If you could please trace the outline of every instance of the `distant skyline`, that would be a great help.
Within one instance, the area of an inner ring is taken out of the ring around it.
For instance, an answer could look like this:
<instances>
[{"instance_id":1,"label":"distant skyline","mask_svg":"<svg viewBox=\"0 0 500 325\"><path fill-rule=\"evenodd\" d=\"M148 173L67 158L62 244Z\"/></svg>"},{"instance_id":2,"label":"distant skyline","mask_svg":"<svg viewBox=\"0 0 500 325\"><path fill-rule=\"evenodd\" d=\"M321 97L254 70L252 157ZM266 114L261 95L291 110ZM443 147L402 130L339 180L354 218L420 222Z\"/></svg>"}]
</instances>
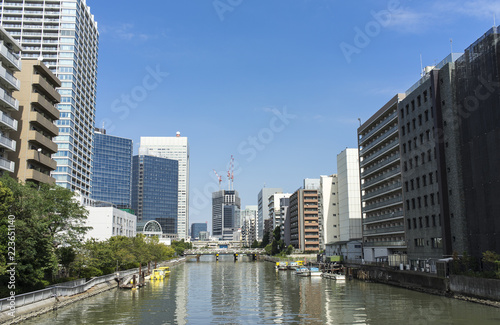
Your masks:
<instances>
[{"instance_id":1,"label":"distant skyline","mask_svg":"<svg viewBox=\"0 0 500 325\"><path fill-rule=\"evenodd\" d=\"M191 155L189 224L208 221L211 229L211 192L219 190L214 169L223 177L222 189L227 189L227 170L232 154L235 159L234 189L240 193L242 206L257 204L257 195L262 187L282 187L284 192L292 193L302 185L303 179L336 173L337 155L347 147L357 148L356 130L359 125L358 117L363 122L398 92L404 92L419 79L422 66L435 65L451 52L461 52L493 26L495 15L500 18L500 3L483 0L461 1L367 1L343 2L336 0L298 1L241 0L189 1L157 0L144 3L128 0L118 2L86 0L98 24L100 34L96 126L106 128L109 134L133 139L136 154L141 136L174 136L177 131L189 138Z\"/></svg>"}]
</instances>

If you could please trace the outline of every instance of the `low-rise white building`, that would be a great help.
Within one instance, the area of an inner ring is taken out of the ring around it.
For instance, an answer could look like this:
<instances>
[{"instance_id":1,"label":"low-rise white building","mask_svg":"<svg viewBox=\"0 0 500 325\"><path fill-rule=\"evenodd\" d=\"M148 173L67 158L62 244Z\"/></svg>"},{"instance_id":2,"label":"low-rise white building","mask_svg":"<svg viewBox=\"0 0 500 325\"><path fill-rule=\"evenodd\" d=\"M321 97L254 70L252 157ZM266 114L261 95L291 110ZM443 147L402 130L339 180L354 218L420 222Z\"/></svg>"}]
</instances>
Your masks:
<instances>
[{"instance_id":1,"label":"low-rise white building","mask_svg":"<svg viewBox=\"0 0 500 325\"><path fill-rule=\"evenodd\" d=\"M88 218L86 222L87 227L88 226L93 228L87 232L85 239L94 238L98 240L106 240L113 236L136 237L137 219L135 215L129 213L113 207L93 207L87 206L85 207L89 212Z\"/></svg>"}]
</instances>

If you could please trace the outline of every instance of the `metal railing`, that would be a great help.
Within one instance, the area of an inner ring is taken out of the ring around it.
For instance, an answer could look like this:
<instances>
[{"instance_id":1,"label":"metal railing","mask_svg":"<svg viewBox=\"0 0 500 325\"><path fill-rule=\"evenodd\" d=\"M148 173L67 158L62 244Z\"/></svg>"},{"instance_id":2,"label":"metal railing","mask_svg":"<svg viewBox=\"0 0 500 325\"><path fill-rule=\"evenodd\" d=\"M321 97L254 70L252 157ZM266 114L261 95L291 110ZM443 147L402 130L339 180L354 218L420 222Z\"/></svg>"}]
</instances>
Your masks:
<instances>
[{"instance_id":1,"label":"metal railing","mask_svg":"<svg viewBox=\"0 0 500 325\"><path fill-rule=\"evenodd\" d=\"M52 297L61 296L70 296L85 292L94 286L100 284L107 282L112 281L117 277L119 278L133 274L138 273L139 269L135 268L93 278L88 281L81 279L65 283L58 284L44 289L15 296L15 304L16 308L41 301ZM0 299L0 312L9 310L10 302L9 298ZM180 259L172 260L162 264L174 265L184 259ZM143 271L147 269L142 268Z\"/></svg>"}]
</instances>

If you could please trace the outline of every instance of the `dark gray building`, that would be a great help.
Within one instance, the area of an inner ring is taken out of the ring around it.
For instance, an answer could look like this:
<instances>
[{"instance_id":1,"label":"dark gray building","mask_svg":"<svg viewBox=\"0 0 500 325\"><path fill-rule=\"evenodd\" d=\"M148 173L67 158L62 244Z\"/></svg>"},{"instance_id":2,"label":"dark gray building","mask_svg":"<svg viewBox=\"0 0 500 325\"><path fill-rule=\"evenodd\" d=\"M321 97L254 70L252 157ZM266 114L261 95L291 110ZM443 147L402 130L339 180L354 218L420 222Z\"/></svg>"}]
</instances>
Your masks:
<instances>
[{"instance_id":1,"label":"dark gray building","mask_svg":"<svg viewBox=\"0 0 500 325\"><path fill-rule=\"evenodd\" d=\"M423 78L407 92L406 97L399 105L401 142L402 151L401 155L404 197L406 235L408 242L408 256L413 267L428 268L432 271L436 259L466 252L479 259L486 250L500 252L500 168L500 93L499 60L498 29L494 27L466 49L464 55L452 54L435 67L430 67Z\"/></svg>"},{"instance_id":2,"label":"dark gray building","mask_svg":"<svg viewBox=\"0 0 500 325\"><path fill-rule=\"evenodd\" d=\"M213 236L223 240L232 240L234 231L241 227L240 220L240 214L241 202L237 191L233 190L221 190L216 192L212 193L212 230Z\"/></svg>"},{"instance_id":3,"label":"dark gray building","mask_svg":"<svg viewBox=\"0 0 500 325\"><path fill-rule=\"evenodd\" d=\"M192 223L191 226L191 239L194 240L197 238L199 238L199 233L202 231L206 232L207 230L207 224L205 223Z\"/></svg>"}]
</instances>

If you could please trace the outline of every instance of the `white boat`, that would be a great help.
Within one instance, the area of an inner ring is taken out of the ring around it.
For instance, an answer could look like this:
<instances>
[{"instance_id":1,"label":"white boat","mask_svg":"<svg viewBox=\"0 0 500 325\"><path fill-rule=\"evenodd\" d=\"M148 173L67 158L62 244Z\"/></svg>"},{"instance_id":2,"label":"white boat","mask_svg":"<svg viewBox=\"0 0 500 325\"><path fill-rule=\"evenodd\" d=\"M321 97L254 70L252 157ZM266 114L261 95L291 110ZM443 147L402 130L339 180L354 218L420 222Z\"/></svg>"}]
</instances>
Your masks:
<instances>
[{"instance_id":1,"label":"white boat","mask_svg":"<svg viewBox=\"0 0 500 325\"><path fill-rule=\"evenodd\" d=\"M334 274L336 282L337 281L345 281L346 279L345 275L343 274Z\"/></svg>"},{"instance_id":2,"label":"white boat","mask_svg":"<svg viewBox=\"0 0 500 325\"><path fill-rule=\"evenodd\" d=\"M316 267L311 267L309 271L309 275L312 277L318 277L322 275L322 271L318 270L320 269Z\"/></svg>"}]
</instances>

